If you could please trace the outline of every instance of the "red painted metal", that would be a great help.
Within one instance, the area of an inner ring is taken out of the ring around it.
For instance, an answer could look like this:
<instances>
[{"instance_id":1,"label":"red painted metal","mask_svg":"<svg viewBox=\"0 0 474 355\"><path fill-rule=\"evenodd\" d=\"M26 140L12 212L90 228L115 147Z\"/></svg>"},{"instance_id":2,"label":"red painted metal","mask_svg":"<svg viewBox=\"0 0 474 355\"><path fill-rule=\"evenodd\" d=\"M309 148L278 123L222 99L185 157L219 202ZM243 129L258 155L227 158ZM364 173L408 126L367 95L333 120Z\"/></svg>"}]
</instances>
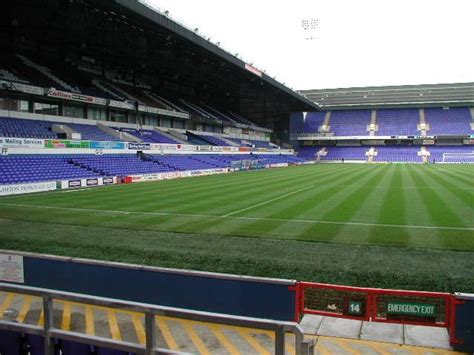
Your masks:
<instances>
[{"instance_id":1,"label":"red painted metal","mask_svg":"<svg viewBox=\"0 0 474 355\"><path fill-rule=\"evenodd\" d=\"M313 314L327 316L331 316L352 319L392 323L420 325L442 327L453 329L454 325L453 312L453 296L447 293L418 291L398 290L392 290L373 288L357 287L307 282L299 282L300 291L299 292L302 299L298 301L296 307L299 307L299 314ZM379 317L377 313L378 296L422 297L425 298L442 299L445 307L445 317L443 322L427 322L397 319L388 319L384 317ZM365 315L359 316L354 316L327 311L308 309L305 306L305 290L312 289L321 289L345 292L349 292L365 294L366 300L366 308Z\"/></svg>"}]
</instances>

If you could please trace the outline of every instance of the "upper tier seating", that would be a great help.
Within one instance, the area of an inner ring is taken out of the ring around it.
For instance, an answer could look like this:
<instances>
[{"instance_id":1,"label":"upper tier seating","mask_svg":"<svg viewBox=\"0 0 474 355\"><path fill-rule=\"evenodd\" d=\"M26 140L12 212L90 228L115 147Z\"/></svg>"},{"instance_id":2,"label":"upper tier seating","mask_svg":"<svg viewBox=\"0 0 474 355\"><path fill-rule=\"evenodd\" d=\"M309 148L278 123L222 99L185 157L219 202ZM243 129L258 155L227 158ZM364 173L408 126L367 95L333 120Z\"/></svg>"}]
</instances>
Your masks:
<instances>
[{"instance_id":1,"label":"upper tier seating","mask_svg":"<svg viewBox=\"0 0 474 355\"><path fill-rule=\"evenodd\" d=\"M446 110L439 108L429 108L425 109L425 119L427 124L429 124L430 128L428 135L470 134L474 133L473 132L470 124L472 121L470 110L468 107L457 107Z\"/></svg>"},{"instance_id":2,"label":"upper tier seating","mask_svg":"<svg viewBox=\"0 0 474 355\"><path fill-rule=\"evenodd\" d=\"M383 162L397 162L418 163L422 163L422 159L418 154L420 147L412 147L402 146L398 147L386 146L378 146L375 148L378 154L374 157L374 161Z\"/></svg>"},{"instance_id":3,"label":"upper tier seating","mask_svg":"<svg viewBox=\"0 0 474 355\"><path fill-rule=\"evenodd\" d=\"M152 130L138 130L126 128L125 128L120 129L120 130L128 133L140 139L144 142L152 143L171 144L182 144L176 140L174 140L156 131Z\"/></svg>"},{"instance_id":4,"label":"upper tier seating","mask_svg":"<svg viewBox=\"0 0 474 355\"><path fill-rule=\"evenodd\" d=\"M368 134L367 127L370 123L371 115L371 110L350 110L346 111L340 110L342 111L332 111L331 116L329 121L330 131L339 136L352 136L356 135L361 136L367 136Z\"/></svg>"},{"instance_id":5,"label":"upper tier seating","mask_svg":"<svg viewBox=\"0 0 474 355\"><path fill-rule=\"evenodd\" d=\"M380 136L403 135L419 135L422 133L417 130L417 126L420 122L419 109L383 109L381 110L377 110L377 123L379 128L376 134Z\"/></svg>"},{"instance_id":6,"label":"upper tier seating","mask_svg":"<svg viewBox=\"0 0 474 355\"><path fill-rule=\"evenodd\" d=\"M326 113L324 112L308 112L304 121L304 133L316 133L319 131L319 127L324 123Z\"/></svg>"},{"instance_id":7,"label":"upper tier seating","mask_svg":"<svg viewBox=\"0 0 474 355\"><path fill-rule=\"evenodd\" d=\"M216 136L211 135L207 135L199 134L199 137L204 140L208 142L209 142L210 145L219 146L230 146L232 145Z\"/></svg>"},{"instance_id":8,"label":"upper tier seating","mask_svg":"<svg viewBox=\"0 0 474 355\"><path fill-rule=\"evenodd\" d=\"M13 137L47 139L54 139L58 138L57 134L51 131L51 125L55 122L45 121L39 121L33 120L19 119L4 117L0 117L0 136L7 137Z\"/></svg>"}]
</instances>

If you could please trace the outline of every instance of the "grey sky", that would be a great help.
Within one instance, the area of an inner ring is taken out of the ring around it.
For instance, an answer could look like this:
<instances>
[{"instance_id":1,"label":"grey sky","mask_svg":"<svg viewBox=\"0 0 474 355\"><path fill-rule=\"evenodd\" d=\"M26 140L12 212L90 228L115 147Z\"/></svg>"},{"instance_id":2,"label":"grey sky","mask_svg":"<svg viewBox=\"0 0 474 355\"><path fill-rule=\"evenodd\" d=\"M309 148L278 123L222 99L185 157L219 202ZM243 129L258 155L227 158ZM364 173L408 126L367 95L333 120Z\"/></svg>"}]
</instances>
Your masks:
<instances>
[{"instance_id":1,"label":"grey sky","mask_svg":"<svg viewBox=\"0 0 474 355\"><path fill-rule=\"evenodd\" d=\"M199 28L199 32L233 53L239 53L240 57L295 89L326 88L365 86L468 82L474 81L474 0L248 0L231 1L205 0L147 0L162 10L168 10L171 16L192 28ZM320 30L312 36L318 39L306 40L308 34L302 29L301 20L319 18Z\"/></svg>"}]
</instances>

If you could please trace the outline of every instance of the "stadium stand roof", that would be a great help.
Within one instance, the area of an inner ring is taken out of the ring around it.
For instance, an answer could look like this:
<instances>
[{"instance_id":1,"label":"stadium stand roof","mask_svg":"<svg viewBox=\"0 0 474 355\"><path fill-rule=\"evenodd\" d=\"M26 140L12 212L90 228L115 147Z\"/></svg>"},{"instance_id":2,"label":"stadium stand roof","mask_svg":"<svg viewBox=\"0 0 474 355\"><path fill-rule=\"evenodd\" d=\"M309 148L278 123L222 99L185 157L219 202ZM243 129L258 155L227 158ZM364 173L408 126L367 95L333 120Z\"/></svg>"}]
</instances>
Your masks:
<instances>
[{"instance_id":1,"label":"stadium stand roof","mask_svg":"<svg viewBox=\"0 0 474 355\"><path fill-rule=\"evenodd\" d=\"M326 89L304 90L299 91L304 96L318 104L321 108L326 109L363 108L394 107L425 106L456 106L460 105L464 106L474 104L474 83L459 83L455 84L415 85L396 86L362 87L331 89Z\"/></svg>"},{"instance_id":2,"label":"stadium stand roof","mask_svg":"<svg viewBox=\"0 0 474 355\"><path fill-rule=\"evenodd\" d=\"M136 78L147 78L155 90L168 93L177 97L196 99L238 112L264 127L275 128L275 121L284 120L291 111L313 111L319 109L316 104L216 45L206 38L174 21L166 14L157 11L136 0L9 0L2 2L0 43L11 53L33 51L39 58L46 57L65 62L72 59L89 61L95 64L119 69L125 66L132 67Z\"/></svg>"}]
</instances>

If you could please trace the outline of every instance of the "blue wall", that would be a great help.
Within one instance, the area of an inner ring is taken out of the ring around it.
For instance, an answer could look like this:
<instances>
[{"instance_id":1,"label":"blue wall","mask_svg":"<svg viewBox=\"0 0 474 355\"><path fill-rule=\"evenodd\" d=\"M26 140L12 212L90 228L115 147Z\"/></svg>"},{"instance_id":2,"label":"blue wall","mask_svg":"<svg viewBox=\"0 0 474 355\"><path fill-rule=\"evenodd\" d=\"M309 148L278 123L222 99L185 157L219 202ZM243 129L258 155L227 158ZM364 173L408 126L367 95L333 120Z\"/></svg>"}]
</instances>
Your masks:
<instances>
[{"instance_id":1,"label":"blue wall","mask_svg":"<svg viewBox=\"0 0 474 355\"><path fill-rule=\"evenodd\" d=\"M455 350L464 352L469 353L474 353L474 295L467 296L460 296L456 297L462 302L460 304L456 304L455 309L456 316L455 331L455 337L463 342L460 344L452 344Z\"/></svg>"},{"instance_id":2,"label":"blue wall","mask_svg":"<svg viewBox=\"0 0 474 355\"><path fill-rule=\"evenodd\" d=\"M25 285L64 291L166 306L252 317L294 321L295 291L289 290L290 283L267 282L234 278L221 278L215 275L210 276L196 273L182 274L164 270L148 270L120 267L113 265L77 262L66 260L48 259L29 256L24 256Z\"/></svg>"}]
</instances>

